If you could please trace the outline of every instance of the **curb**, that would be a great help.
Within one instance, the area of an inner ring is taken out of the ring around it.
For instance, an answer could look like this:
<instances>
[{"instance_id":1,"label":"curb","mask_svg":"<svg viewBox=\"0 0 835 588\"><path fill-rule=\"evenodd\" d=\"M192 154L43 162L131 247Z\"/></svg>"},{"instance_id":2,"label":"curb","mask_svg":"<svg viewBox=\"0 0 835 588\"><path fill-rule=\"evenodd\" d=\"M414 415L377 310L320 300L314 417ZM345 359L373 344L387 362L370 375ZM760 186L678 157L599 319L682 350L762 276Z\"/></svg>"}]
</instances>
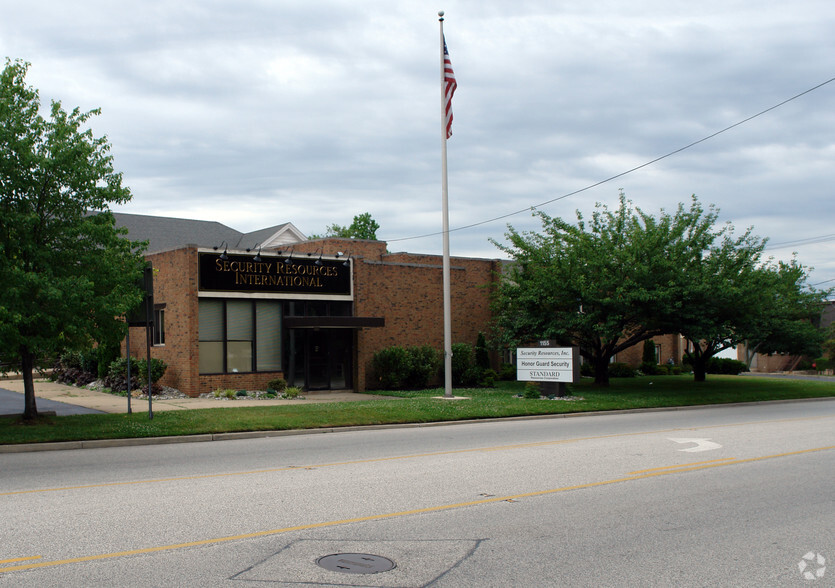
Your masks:
<instances>
[{"instance_id":1,"label":"curb","mask_svg":"<svg viewBox=\"0 0 835 588\"><path fill-rule=\"evenodd\" d=\"M107 448L221 441L291 436L393 429L434 427L481 423L551 419L661 412L753 406L804 402L835 401L835 397L818 397L754 402L749 402L612 410L524 416L415 423L367 425L305 429L253 431L159 437L89 440L58 442L0 445L0 454L103 448Z\"/></svg>"}]
</instances>

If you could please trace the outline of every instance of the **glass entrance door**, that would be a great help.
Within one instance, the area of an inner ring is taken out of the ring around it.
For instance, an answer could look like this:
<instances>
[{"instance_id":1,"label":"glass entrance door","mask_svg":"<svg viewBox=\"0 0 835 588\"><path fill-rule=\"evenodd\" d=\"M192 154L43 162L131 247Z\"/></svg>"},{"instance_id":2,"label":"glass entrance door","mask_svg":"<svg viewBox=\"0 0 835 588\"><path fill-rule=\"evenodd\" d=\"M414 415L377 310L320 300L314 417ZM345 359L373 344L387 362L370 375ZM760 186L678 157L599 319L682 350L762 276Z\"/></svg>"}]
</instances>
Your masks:
<instances>
[{"instance_id":1,"label":"glass entrance door","mask_svg":"<svg viewBox=\"0 0 835 588\"><path fill-rule=\"evenodd\" d=\"M306 388L310 390L330 389L330 381L329 364L330 354L328 332L327 330L308 330L307 359L307 377Z\"/></svg>"},{"instance_id":2,"label":"glass entrance door","mask_svg":"<svg viewBox=\"0 0 835 588\"><path fill-rule=\"evenodd\" d=\"M290 364L292 371L287 377L291 385L302 386L308 390L349 389L352 387L352 351L353 331L349 329L290 329Z\"/></svg>"}]
</instances>

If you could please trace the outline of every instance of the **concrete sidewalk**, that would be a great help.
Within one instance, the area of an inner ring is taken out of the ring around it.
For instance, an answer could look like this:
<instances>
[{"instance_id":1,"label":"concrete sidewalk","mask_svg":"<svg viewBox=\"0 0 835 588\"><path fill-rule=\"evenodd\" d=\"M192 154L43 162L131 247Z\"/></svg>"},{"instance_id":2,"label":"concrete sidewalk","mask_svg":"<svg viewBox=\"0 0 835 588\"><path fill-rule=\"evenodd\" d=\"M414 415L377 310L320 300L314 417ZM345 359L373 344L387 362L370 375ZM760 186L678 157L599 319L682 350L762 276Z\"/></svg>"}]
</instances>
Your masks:
<instances>
[{"instance_id":1,"label":"concrete sidewalk","mask_svg":"<svg viewBox=\"0 0 835 588\"><path fill-rule=\"evenodd\" d=\"M152 399L153 411L183 410L203 408L232 408L257 406L261 407L282 405L371 400L385 397L363 394L359 394L348 391L323 391L304 393L304 398L288 399L228 399L198 398ZM107 413L127 413L127 398L106 393L57 383L47 380L35 380L36 404L42 399L73 405ZM0 380L0 389L4 389L21 395L20 410L10 413L6 410L0 410L0 414L22 414L23 380L11 380ZM148 412L148 403L146 399L131 398L131 408L133 412ZM54 410L45 406L43 410Z\"/></svg>"}]
</instances>

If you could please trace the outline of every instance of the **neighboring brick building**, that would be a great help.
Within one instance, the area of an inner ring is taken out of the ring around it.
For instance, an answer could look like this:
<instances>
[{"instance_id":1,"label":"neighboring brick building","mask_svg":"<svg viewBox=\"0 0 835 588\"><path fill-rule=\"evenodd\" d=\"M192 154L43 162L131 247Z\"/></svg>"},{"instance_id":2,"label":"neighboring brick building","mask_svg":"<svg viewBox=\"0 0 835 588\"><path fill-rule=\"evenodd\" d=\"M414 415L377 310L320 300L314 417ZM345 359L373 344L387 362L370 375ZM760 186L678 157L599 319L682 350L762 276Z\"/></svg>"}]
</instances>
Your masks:
<instances>
[{"instance_id":1,"label":"neighboring brick building","mask_svg":"<svg viewBox=\"0 0 835 588\"><path fill-rule=\"evenodd\" d=\"M809 357L804 357L783 353L767 354L757 353L748 349L747 344L743 343L737 347L737 359L746 362L752 372L758 372L767 373L793 371L804 359L810 362L817 358ZM824 303L821 312L819 327L827 333L835 321L835 301L829 300Z\"/></svg>"},{"instance_id":2,"label":"neighboring brick building","mask_svg":"<svg viewBox=\"0 0 835 588\"><path fill-rule=\"evenodd\" d=\"M652 340L656 347L656 359L658 364L667 364L671 357L674 363L680 365L687 346L687 342L681 335L675 334L655 336ZM612 361L626 363L633 367L639 367L642 362L644 343L639 343L628 348L616 354Z\"/></svg>"},{"instance_id":3,"label":"neighboring brick building","mask_svg":"<svg viewBox=\"0 0 835 588\"><path fill-rule=\"evenodd\" d=\"M154 268L155 342L151 354L169 364L162 382L193 396L220 388L263 389L272 378L283 377L291 384L310 389L353 389L359 391L374 387L370 363L375 352L389 346L429 345L443 350L442 260L440 256L386 252L386 242L331 238L309 240L289 223L246 234L217 223L116 213L117 225L128 229L131 240L149 240L147 258ZM451 258L452 341L475 344L479 331L486 331L490 317L489 296L501 268L499 260ZM146 341L143 329L132 327L130 339L133 356L144 357Z\"/></svg>"}]
</instances>

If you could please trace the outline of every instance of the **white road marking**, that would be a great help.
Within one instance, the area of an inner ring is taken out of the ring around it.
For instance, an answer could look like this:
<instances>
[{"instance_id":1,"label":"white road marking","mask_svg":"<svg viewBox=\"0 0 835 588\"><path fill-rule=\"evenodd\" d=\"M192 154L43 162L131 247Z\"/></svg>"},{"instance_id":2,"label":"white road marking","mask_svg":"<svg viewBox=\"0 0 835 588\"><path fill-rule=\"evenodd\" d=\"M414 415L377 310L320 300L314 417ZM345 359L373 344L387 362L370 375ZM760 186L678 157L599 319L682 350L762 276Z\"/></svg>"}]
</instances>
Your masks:
<instances>
[{"instance_id":1,"label":"white road marking","mask_svg":"<svg viewBox=\"0 0 835 588\"><path fill-rule=\"evenodd\" d=\"M714 450L723 447L720 444L710 441L709 438L668 438L668 440L678 443L696 443L697 446L678 450L685 452L697 452Z\"/></svg>"}]
</instances>

